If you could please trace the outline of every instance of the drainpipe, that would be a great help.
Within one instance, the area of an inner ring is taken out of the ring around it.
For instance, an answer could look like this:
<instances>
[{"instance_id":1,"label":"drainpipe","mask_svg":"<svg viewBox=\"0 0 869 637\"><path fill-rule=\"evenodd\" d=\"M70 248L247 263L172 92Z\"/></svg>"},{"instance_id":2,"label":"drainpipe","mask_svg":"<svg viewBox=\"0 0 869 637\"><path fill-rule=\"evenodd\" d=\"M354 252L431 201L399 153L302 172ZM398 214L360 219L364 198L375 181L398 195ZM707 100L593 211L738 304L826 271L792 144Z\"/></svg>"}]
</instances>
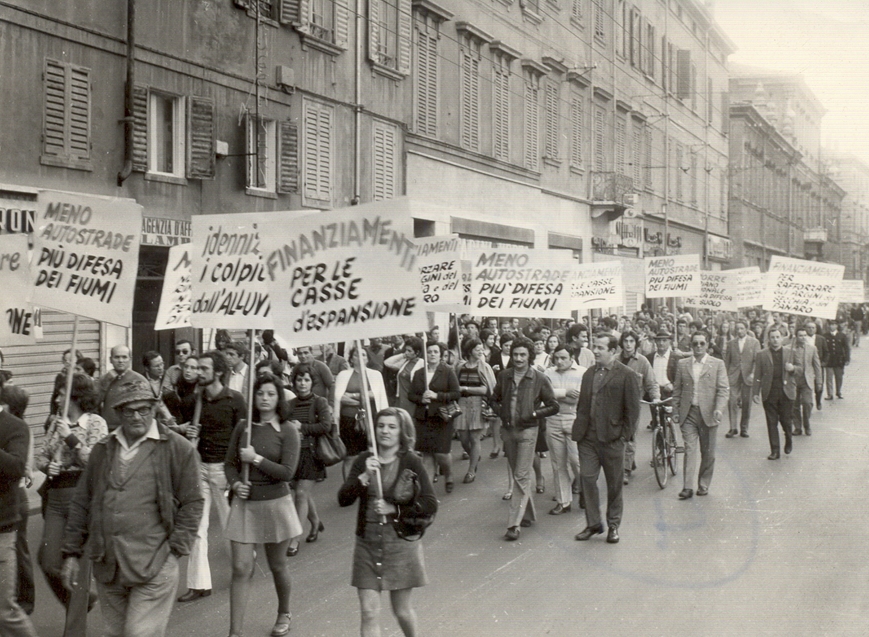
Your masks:
<instances>
[{"instance_id":1,"label":"drainpipe","mask_svg":"<svg viewBox=\"0 0 869 637\"><path fill-rule=\"evenodd\" d=\"M119 121L124 123L124 165L117 178L118 187L122 186L125 180L131 175L133 167L134 123L133 112L135 69L135 0L127 0L127 42L126 65L126 79L124 99L124 118Z\"/></svg>"},{"instance_id":2,"label":"drainpipe","mask_svg":"<svg viewBox=\"0 0 869 637\"><path fill-rule=\"evenodd\" d=\"M353 196L351 200L351 205L358 205L361 201L361 132L362 106L361 101L362 91L361 87L362 67L364 56L363 46L365 41L363 37L363 31L365 24L364 0L356 0L356 16L355 79L354 114L354 173Z\"/></svg>"}]
</instances>

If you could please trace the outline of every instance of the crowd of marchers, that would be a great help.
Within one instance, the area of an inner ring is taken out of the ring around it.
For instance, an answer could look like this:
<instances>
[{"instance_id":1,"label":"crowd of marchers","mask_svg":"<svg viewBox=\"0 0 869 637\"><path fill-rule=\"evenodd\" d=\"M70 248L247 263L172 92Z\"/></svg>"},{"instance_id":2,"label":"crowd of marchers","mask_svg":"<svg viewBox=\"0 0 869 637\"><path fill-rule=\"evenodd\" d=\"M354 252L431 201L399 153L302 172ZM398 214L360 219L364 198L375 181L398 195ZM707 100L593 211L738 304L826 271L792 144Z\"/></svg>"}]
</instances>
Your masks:
<instances>
[{"instance_id":1,"label":"crowd of marchers","mask_svg":"<svg viewBox=\"0 0 869 637\"><path fill-rule=\"evenodd\" d=\"M28 492L36 470L45 475L39 492L44 532L35 559L56 599L66 608L65 636L84 635L88 613L98 604L106 636L164 636L173 606L212 595L208 542L212 506L231 549L229 636L241 635L257 545L261 545L273 577L278 608L272 636L286 635L291 628L290 560L324 531L316 500L335 496L317 491L329 465L342 470L339 505L358 504L355 530L351 585L358 589L361 635L379 635L380 592L389 591L392 609L405 636L418 634L410 591L428 583L420 538L438 510L434 484L442 482L446 504L460 475L463 486L473 484L489 438L491 459L505 458L506 541L514 541L538 520L533 493L546 493L543 458L551 463L552 516L583 508L586 525L574 538L583 542L605 532L607 543L619 543L624 491L636 470L635 445L639 426L654 427L657 409L645 410L642 403L669 403L684 455L682 500L710 493L719 425L727 423L726 439L748 438L753 403L763 407L772 461L794 451L794 436L812 436L811 412L843 396L844 371L868 326L863 305L843 306L836 320L818 320L751 309L735 313L643 308L632 316L588 316L579 321L456 317L449 331L371 339L358 347L339 344L292 348L269 330L258 333L253 347L218 329L211 349L199 352L189 340L176 341L174 363L167 368L159 352L145 352L137 373L128 346L111 348L111 371L98 377L95 362L68 350L56 379L44 433L34 445L25 419L29 396L0 365L0 634L35 636L29 616L34 610L33 561L27 544ZM188 560L184 593L177 597L181 559ZM602 514L597 480L603 469L607 503ZM453 457L456 438L463 452Z\"/></svg>"}]
</instances>

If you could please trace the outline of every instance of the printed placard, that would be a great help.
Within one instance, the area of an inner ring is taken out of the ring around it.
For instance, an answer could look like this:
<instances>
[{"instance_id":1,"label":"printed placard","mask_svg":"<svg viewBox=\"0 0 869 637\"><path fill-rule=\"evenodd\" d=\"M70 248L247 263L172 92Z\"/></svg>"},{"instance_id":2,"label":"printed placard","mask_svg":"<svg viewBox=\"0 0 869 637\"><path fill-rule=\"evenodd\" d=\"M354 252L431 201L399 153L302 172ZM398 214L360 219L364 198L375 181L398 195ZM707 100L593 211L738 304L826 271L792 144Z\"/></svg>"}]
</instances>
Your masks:
<instances>
[{"instance_id":1,"label":"printed placard","mask_svg":"<svg viewBox=\"0 0 869 637\"><path fill-rule=\"evenodd\" d=\"M840 303L865 303L864 283L863 280L857 279L843 279L839 299Z\"/></svg>"},{"instance_id":2,"label":"printed placard","mask_svg":"<svg viewBox=\"0 0 869 637\"><path fill-rule=\"evenodd\" d=\"M133 200L42 190L37 195L37 215L34 236L34 254L31 268L34 304L130 328L137 271L143 208Z\"/></svg>"},{"instance_id":3,"label":"printed placard","mask_svg":"<svg viewBox=\"0 0 869 637\"><path fill-rule=\"evenodd\" d=\"M700 275L701 285L701 291L699 295L685 299L684 306L693 307L719 311L737 311L736 294L736 277L729 271L701 271Z\"/></svg>"},{"instance_id":4,"label":"printed placard","mask_svg":"<svg viewBox=\"0 0 869 637\"><path fill-rule=\"evenodd\" d=\"M279 212L266 213L260 225L265 273L271 294L274 322L293 346L376 337L425 330L428 325L416 261L417 248L413 241L413 219L389 200L295 218Z\"/></svg>"},{"instance_id":5,"label":"printed placard","mask_svg":"<svg viewBox=\"0 0 869 637\"><path fill-rule=\"evenodd\" d=\"M736 303L738 308L760 306L763 302L765 291L765 279L758 266L754 266L742 268L726 271L734 276L736 281Z\"/></svg>"},{"instance_id":6,"label":"printed placard","mask_svg":"<svg viewBox=\"0 0 869 637\"><path fill-rule=\"evenodd\" d=\"M700 254L689 254L658 257L648 257L644 259L646 289L645 296L649 298L692 297L699 295L701 290L700 273Z\"/></svg>"},{"instance_id":7,"label":"printed placard","mask_svg":"<svg viewBox=\"0 0 869 637\"><path fill-rule=\"evenodd\" d=\"M622 263L619 261L599 262L573 265L573 276L569 284L569 308L581 311L595 309L622 308L625 300Z\"/></svg>"},{"instance_id":8,"label":"printed placard","mask_svg":"<svg viewBox=\"0 0 869 637\"><path fill-rule=\"evenodd\" d=\"M28 236L24 234L0 235L0 289L4 290L0 296L0 312L2 312L2 324L0 324L0 345L21 345L32 344L36 341L34 316L33 309L29 300L32 292L28 246Z\"/></svg>"},{"instance_id":9,"label":"printed placard","mask_svg":"<svg viewBox=\"0 0 869 637\"><path fill-rule=\"evenodd\" d=\"M164 279L160 303L154 327L155 331L187 327L191 327L191 273L190 244L180 244L169 249L168 262Z\"/></svg>"},{"instance_id":10,"label":"printed placard","mask_svg":"<svg viewBox=\"0 0 869 637\"><path fill-rule=\"evenodd\" d=\"M455 306L462 305L463 299L461 260L461 242L457 234L443 236L412 239L416 245L416 265L419 273L423 304L431 311L442 311L441 306Z\"/></svg>"},{"instance_id":11,"label":"printed placard","mask_svg":"<svg viewBox=\"0 0 869 637\"><path fill-rule=\"evenodd\" d=\"M509 248L469 249L472 266L472 313L490 316L528 317L570 317L569 286L576 263L569 252L556 250Z\"/></svg>"},{"instance_id":12,"label":"printed placard","mask_svg":"<svg viewBox=\"0 0 869 637\"><path fill-rule=\"evenodd\" d=\"M827 319L835 319L838 306L841 286L844 273L844 265L788 258L775 255L771 257L770 267L767 273L766 289L763 309L770 311L798 314Z\"/></svg>"}]
</instances>

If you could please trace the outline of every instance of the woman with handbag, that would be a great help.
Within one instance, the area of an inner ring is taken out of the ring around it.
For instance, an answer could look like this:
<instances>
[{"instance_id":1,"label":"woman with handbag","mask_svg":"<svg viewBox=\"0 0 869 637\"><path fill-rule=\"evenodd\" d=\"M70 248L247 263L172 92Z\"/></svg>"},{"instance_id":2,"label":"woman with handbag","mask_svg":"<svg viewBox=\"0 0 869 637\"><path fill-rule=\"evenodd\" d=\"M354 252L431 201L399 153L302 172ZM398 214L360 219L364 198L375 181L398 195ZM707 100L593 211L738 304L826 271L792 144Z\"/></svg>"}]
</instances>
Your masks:
<instances>
[{"instance_id":1,"label":"woman with handbag","mask_svg":"<svg viewBox=\"0 0 869 637\"><path fill-rule=\"evenodd\" d=\"M423 340L413 336L405 339L404 348L402 352L386 359L383 365L397 372L396 379L396 401L395 405L413 414L417 406L409 399L413 375L424 366L423 358L424 354Z\"/></svg>"},{"instance_id":2,"label":"woman with handbag","mask_svg":"<svg viewBox=\"0 0 869 637\"><path fill-rule=\"evenodd\" d=\"M460 411L456 402L461 396L457 377L455 371L441 360L445 347L442 343L427 343L426 356L426 366L416 371L413 377L409 396L411 401L416 404L415 413L417 449L419 453L431 455L436 466L445 478L445 492L452 493L454 485L452 475L451 446L453 435L453 419Z\"/></svg>"},{"instance_id":3,"label":"woman with handbag","mask_svg":"<svg viewBox=\"0 0 869 637\"><path fill-rule=\"evenodd\" d=\"M338 418L340 436L346 448L347 452L342 468L342 476L346 477L347 472L358 454L368 449L367 426L364 419L365 413L361 402L363 389L359 373L359 352L355 347L350 351L349 358L350 368L340 371L335 380L334 392L333 415ZM366 351L361 349L361 363L366 372L369 395L369 407L371 415L389 406L383 379L381 373L367 367L368 356Z\"/></svg>"},{"instance_id":4,"label":"woman with handbag","mask_svg":"<svg viewBox=\"0 0 869 637\"><path fill-rule=\"evenodd\" d=\"M291 618L289 605L291 584L286 552L290 540L303 532L289 486L299 460L300 440L298 431L288 420L289 410L281 380L271 373L257 376L254 387L253 421L248 442L246 421L240 421L231 435L225 463L226 478L232 492L231 505L225 536L231 542L232 562L232 577L230 593L230 636L234 637L242 634L244 618L257 544L263 544L278 599L278 614L271 636L280 637L289 633ZM249 464L248 481L242 481L242 463Z\"/></svg>"},{"instance_id":5,"label":"woman with handbag","mask_svg":"<svg viewBox=\"0 0 869 637\"><path fill-rule=\"evenodd\" d=\"M465 359L457 368L457 374L461 395L459 403L462 413L455 419L455 427L462 446L469 458L468 470L463 480L465 484L474 482L478 464L481 457L481 433L484 428L483 411L483 399L490 395L495 385L494 373L486 361L482 342L475 338L469 338L463 342L462 348Z\"/></svg>"},{"instance_id":6,"label":"woman with handbag","mask_svg":"<svg viewBox=\"0 0 869 637\"><path fill-rule=\"evenodd\" d=\"M319 534L324 530L324 526L318 515L312 492L313 486L318 479L326 479L326 466L315 453L318 436L328 435L332 431L333 421L330 407L326 399L313 393L313 380L314 374L311 364L301 363L294 367L290 381L297 397L289 401L289 414L291 422L296 423L301 437L299 460L294 479L295 505L300 519L308 519L311 523L311 530L305 541L309 543L316 542ZM287 556L294 556L299 552L300 536L291 540L287 550Z\"/></svg>"},{"instance_id":7,"label":"woman with handbag","mask_svg":"<svg viewBox=\"0 0 869 637\"><path fill-rule=\"evenodd\" d=\"M377 453L365 452L358 456L338 494L339 505L346 508L359 499L351 585L357 588L361 614L360 632L363 637L379 634L380 592L388 589L394 615L406 637L414 637L417 633L417 617L409 602L413 588L424 586L427 582L422 546L419 541L405 541L396 531L412 519L425 519L430 522L437 510L438 504L422 462L414 452L415 429L409 414L403 409L391 407L377 413L375 428ZM382 498L377 489L377 471L382 485ZM407 493L409 484L413 488Z\"/></svg>"}]
</instances>

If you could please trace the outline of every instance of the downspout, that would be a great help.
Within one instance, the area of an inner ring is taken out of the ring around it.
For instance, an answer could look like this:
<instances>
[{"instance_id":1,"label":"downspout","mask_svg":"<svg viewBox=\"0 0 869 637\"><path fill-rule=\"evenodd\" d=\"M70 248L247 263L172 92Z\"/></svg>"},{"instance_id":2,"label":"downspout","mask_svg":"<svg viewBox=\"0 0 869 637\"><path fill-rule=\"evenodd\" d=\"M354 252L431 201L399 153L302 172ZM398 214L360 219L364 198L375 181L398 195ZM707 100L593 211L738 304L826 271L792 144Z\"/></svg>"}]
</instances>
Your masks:
<instances>
[{"instance_id":1,"label":"downspout","mask_svg":"<svg viewBox=\"0 0 869 637\"><path fill-rule=\"evenodd\" d=\"M358 205L361 201L361 130L362 108L361 101L362 91L361 87L362 67L364 54L363 49L364 40L363 33L365 15L364 10L364 0L356 0L356 22L355 73L354 120L354 173L353 196L351 200L351 205Z\"/></svg>"},{"instance_id":2,"label":"downspout","mask_svg":"<svg viewBox=\"0 0 869 637\"><path fill-rule=\"evenodd\" d=\"M135 62L135 0L127 0L127 41L126 64L126 79L124 101L124 118L119 121L124 123L124 165L117 178L118 187L122 186L125 180L131 175L133 168L134 122L133 114L134 110Z\"/></svg>"}]
</instances>

